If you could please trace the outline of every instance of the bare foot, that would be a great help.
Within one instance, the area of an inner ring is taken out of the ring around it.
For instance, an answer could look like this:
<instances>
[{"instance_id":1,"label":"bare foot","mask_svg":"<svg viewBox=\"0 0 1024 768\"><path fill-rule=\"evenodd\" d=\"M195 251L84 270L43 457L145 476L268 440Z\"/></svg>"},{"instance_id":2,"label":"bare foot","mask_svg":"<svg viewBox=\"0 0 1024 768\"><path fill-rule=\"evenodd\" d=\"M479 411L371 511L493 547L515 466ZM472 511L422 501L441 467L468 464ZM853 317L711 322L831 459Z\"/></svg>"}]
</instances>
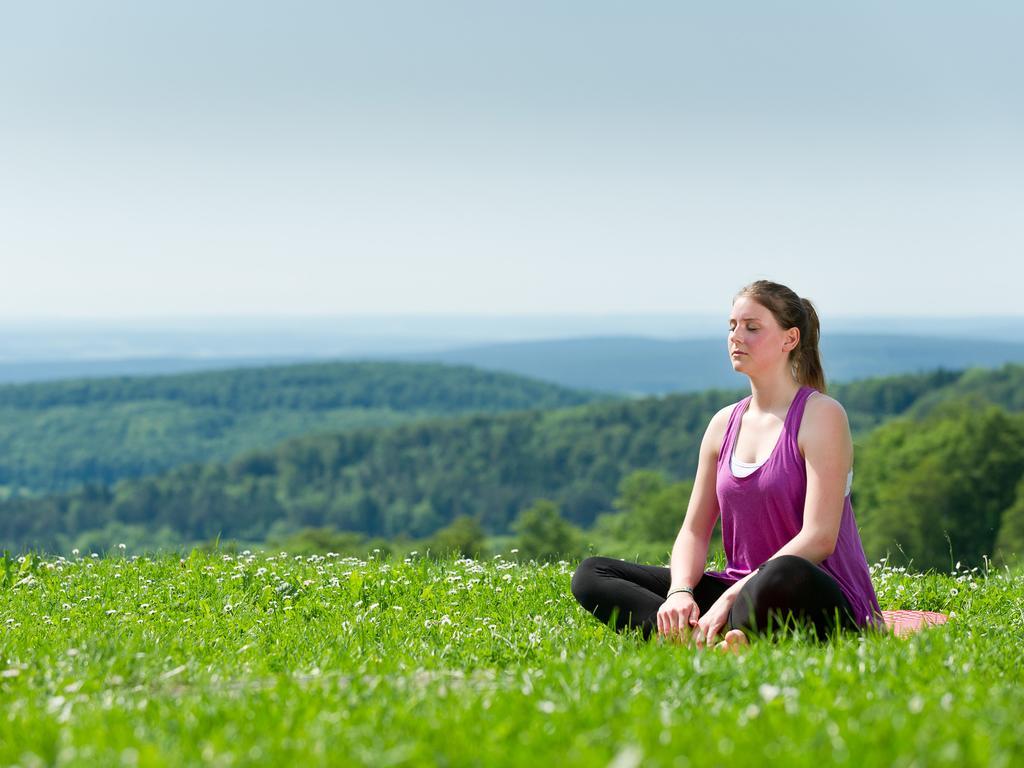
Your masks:
<instances>
[{"instance_id":1,"label":"bare foot","mask_svg":"<svg viewBox=\"0 0 1024 768\"><path fill-rule=\"evenodd\" d=\"M741 647L749 644L745 634L740 630L734 629L727 632L724 639L715 646L718 650L731 652L737 655L740 651Z\"/></svg>"}]
</instances>

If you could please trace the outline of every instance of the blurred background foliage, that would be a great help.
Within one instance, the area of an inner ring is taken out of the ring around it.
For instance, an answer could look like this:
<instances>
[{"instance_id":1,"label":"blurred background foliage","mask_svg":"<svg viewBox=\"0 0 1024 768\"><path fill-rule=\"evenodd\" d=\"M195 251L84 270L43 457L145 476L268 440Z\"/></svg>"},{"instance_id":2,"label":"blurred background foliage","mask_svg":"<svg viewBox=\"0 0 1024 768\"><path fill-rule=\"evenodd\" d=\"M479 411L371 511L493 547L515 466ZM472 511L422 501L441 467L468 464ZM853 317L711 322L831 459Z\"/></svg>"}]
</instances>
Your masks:
<instances>
[{"instance_id":1,"label":"blurred background foliage","mask_svg":"<svg viewBox=\"0 0 1024 768\"><path fill-rule=\"evenodd\" d=\"M503 375L482 377L474 370L394 364L398 384L369 396L391 368L349 369L355 383L342 399L328 397L329 384L311 384L308 403L400 407L423 418L414 422L337 430L325 418L322 431L239 454L225 461L190 462L146 475L103 482L103 471L64 491L9 492L0 505L0 543L8 549L105 551L123 542L134 551L180 548L217 541L223 546L271 546L299 554L330 551L346 554L423 552L570 560L593 553L665 564L688 505L700 440L712 414L749 393L723 390L630 399L603 399L530 384ZM1024 549L1024 366L1007 365L1000 369L903 375L830 386L829 391L847 410L855 443L853 505L868 557L927 570L992 558L1011 561ZM65 386L7 397L7 407L36 408L42 421L70 405L99 409L121 405L115 385ZM191 403L230 403L230 388L209 390L211 373L176 378ZM9 473L37 471L48 444L43 440L28 453L7 441L1 454ZM292 395L255 394L255 389L278 386L247 371L252 396L237 395L253 409L279 406ZM151 437L149 453L169 452L156 463L174 461L174 439ZM95 430L111 456L118 450L116 436ZM125 384L125 397L137 398L145 386ZM198 382L200 394L192 393L182 380ZM301 376L288 385L303 391ZM721 551L717 531L711 547Z\"/></svg>"}]
</instances>

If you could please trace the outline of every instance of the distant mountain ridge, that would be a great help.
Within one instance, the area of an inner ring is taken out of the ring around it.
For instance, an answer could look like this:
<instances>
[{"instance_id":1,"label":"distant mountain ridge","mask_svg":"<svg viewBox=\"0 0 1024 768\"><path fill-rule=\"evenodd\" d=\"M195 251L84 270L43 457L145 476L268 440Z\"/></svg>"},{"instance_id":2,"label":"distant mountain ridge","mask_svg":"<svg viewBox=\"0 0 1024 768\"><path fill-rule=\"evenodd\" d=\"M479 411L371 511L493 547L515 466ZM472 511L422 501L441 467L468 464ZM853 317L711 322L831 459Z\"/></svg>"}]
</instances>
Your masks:
<instances>
[{"instance_id":1,"label":"distant mountain ridge","mask_svg":"<svg viewBox=\"0 0 1024 768\"><path fill-rule=\"evenodd\" d=\"M746 377L734 371L726 353L726 335L718 339L665 340L633 337L591 338L484 345L408 356L399 359L427 360L506 371L571 387L637 395L664 394L675 392L698 392L708 389L748 386ZM1024 344L923 336L901 336L886 334L833 334L822 339L821 352L827 382L847 382L876 377L928 372L937 369L960 370L974 367L991 368L1008 363L1024 362Z\"/></svg>"},{"instance_id":2,"label":"distant mountain ridge","mask_svg":"<svg viewBox=\"0 0 1024 768\"><path fill-rule=\"evenodd\" d=\"M711 313L575 314L532 314L510 315L474 314L291 316L233 316L66 318L0 318L0 366L30 363L58 363L66 361L117 361L147 359L215 360L220 359L348 359L451 350L464 347L516 342L588 338L640 337L667 340L723 338L727 326L727 311ZM1017 342L1021 316L897 316L891 315L835 316L819 311L824 336L881 334Z\"/></svg>"},{"instance_id":3,"label":"distant mountain ridge","mask_svg":"<svg viewBox=\"0 0 1024 768\"><path fill-rule=\"evenodd\" d=\"M331 360L384 360L465 365L530 377L568 387L627 395L643 395L745 386L744 377L734 372L725 351L725 332L718 338L662 339L643 336L596 336L472 345L411 353L381 352L335 358ZM980 340L958 336L900 335L889 333L833 333L822 338L822 356L828 382L840 382L940 369L991 368L1007 363L1024 362L1024 344L993 339ZM61 360L0 363L0 383L118 376L163 375L201 370L224 370L244 367L257 368L306 362L325 363L324 357L225 357L221 358L140 358L97 360Z\"/></svg>"}]
</instances>

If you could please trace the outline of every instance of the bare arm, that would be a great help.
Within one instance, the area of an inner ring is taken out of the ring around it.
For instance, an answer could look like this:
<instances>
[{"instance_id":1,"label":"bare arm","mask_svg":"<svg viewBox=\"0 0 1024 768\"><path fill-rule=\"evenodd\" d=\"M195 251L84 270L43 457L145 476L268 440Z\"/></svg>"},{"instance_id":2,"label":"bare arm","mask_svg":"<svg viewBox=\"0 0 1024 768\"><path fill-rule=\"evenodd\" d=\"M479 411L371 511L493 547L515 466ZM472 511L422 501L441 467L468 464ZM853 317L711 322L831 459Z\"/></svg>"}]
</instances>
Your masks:
<instances>
[{"instance_id":1,"label":"bare arm","mask_svg":"<svg viewBox=\"0 0 1024 768\"><path fill-rule=\"evenodd\" d=\"M716 414L708 425L700 446L696 476L684 520L673 546L670 563L671 581L669 592L678 587L694 587L703 575L711 533L720 513L716 493L717 459L731 408L727 407ZM657 618L659 634L689 638L690 628L697 624L700 610L691 593L679 592L668 597L659 609Z\"/></svg>"},{"instance_id":2,"label":"bare arm","mask_svg":"<svg viewBox=\"0 0 1024 768\"><path fill-rule=\"evenodd\" d=\"M670 559L671 582L670 591L677 587L694 587L704 573L710 537L720 513L717 497L716 484L718 455L732 406L721 410L712 418L702 440L694 484L683 523L674 543Z\"/></svg>"}]
</instances>

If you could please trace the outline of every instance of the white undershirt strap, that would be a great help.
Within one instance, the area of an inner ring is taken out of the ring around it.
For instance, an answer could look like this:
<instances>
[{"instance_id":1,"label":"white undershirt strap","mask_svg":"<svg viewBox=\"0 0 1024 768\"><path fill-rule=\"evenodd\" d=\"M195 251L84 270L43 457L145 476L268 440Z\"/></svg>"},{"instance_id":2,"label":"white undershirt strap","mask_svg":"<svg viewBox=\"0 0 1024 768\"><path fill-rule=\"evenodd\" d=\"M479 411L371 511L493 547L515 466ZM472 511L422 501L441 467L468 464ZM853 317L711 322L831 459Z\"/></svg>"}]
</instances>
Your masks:
<instances>
[{"instance_id":1,"label":"white undershirt strap","mask_svg":"<svg viewBox=\"0 0 1024 768\"><path fill-rule=\"evenodd\" d=\"M742 462L735 458L735 445L734 443L731 459L731 470L733 475L737 477L745 477L751 474L758 468L764 464L767 459L759 463L752 463ZM844 496L849 495L852 487L853 470L851 469L848 474Z\"/></svg>"}]
</instances>

